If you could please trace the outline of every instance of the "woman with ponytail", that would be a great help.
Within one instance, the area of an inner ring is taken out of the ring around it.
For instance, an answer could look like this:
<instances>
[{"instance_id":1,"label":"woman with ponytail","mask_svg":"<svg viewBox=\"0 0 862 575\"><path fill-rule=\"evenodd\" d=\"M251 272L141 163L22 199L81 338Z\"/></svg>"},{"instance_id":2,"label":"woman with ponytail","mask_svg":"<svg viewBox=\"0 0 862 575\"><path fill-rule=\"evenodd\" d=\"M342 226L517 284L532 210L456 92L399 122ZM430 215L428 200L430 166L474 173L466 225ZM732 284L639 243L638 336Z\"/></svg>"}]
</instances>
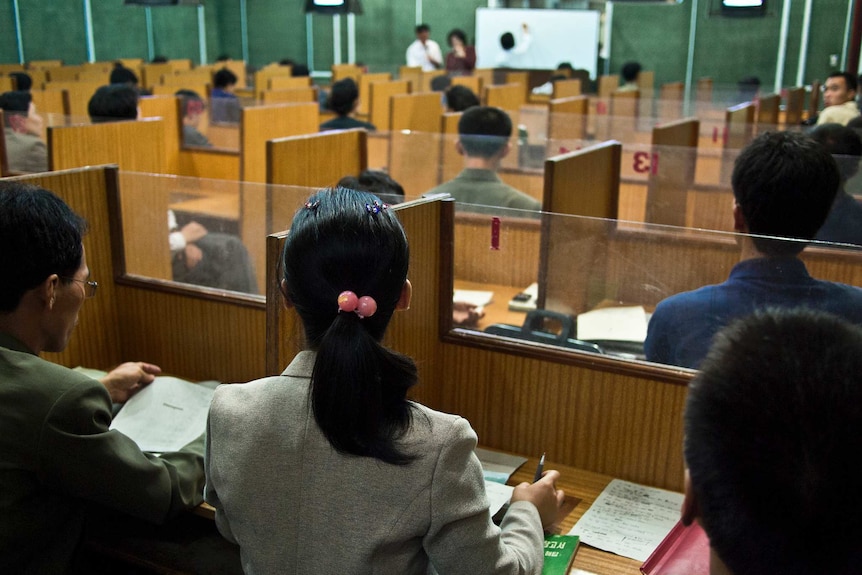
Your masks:
<instances>
[{"instance_id":1,"label":"woman with ponytail","mask_svg":"<svg viewBox=\"0 0 862 575\"><path fill-rule=\"evenodd\" d=\"M223 536L239 544L246 574L365 573L541 573L543 552L543 527L552 523L564 495L553 486L560 474L549 470L537 483L516 486L509 511L498 528L491 521L480 464L473 452L478 439L466 419L429 409L406 399L407 390L418 381L414 361L380 343L394 311L408 309L413 287L407 279L409 254L406 236L392 210L373 195L341 188L317 193L296 213L284 248L282 293L304 324L307 350L298 354L282 374L241 385L219 386L211 407L208 426L206 500L216 508L216 521Z\"/></svg>"}]
</instances>

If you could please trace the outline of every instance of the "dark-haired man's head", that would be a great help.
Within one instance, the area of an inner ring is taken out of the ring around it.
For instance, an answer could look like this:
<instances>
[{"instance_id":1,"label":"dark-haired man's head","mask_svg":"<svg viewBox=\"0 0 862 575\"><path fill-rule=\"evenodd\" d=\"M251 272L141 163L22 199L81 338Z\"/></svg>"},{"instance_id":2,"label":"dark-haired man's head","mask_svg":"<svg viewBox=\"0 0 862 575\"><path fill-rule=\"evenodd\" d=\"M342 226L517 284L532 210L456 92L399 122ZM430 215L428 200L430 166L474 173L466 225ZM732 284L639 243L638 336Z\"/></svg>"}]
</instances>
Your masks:
<instances>
[{"instance_id":1,"label":"dark-haired man's head","mask_svg":"<svg viewBox=\"0 0 862 575\"><path fill-rule=\"evenodd\" d=\"M840 176L837 164L825 147L805 134L786 132L768 132L759 136L740 153L733 170L732 183L735 201L734 210L735 230L751 234L809 240L813 238L827 217L840 184ZM764 255L795 255L805 247L805 242L789 242L753 237L754 247Z\"/></svg>"},{"instance_id":2,"label":"dark-haired man's head","mask_svg":"<svg viewBox=\"0 0 862 575\"><path fill-rule=\"evenodd\" d=\"M114 84L100 87L93 95L88 104L88 112L92 123L108 122L120 120L135 120L138 116L138 110L139 94L135 88L127 84Z\"/></svg>"},{"instance_id":3,"label":"dark-haired man's head","mask_svg":"<svg viewBox=\"0 0 862 575\"><path fill-rule=\"evenodd\" d=\"M151 63L166 63L168 62L168 58L166 56L162 55L155 55L151 61Z\"/></svg>"},{"instance_id":4,"label":"dark-haired man's head","mask_svg":"<svg viewBox=\"0 0 862 575\"><path fill-rule=\"evenodd\" d=\"M310 71L307 65L303 64L292 64L291 77L307 77L310 75Z\"/></svg>"},{"instance_id":5,"label":"dark-haired man's head","mask_svg":"<svg viewBox=\"0 0 862 575\"><path fill-rule=\"evenodd\" d=\"M447 75L439 75L432 78L430 85L431 90L435 92L441 92L446 90L451 84L451 78Z\"/></svg>"},{"instance_id":6,"label":"dark-haired man's head","mask_svg":"<svg viewBox=\"0 0 862 575\"><path fill-rule=\"evenodd\" d=\"M345 78L334 83L331 88L328 100L328 108L340 116L346 116L353 112L358 104L359 93L356 84L352 78Z\"/></svg>"},{"instance_id":7,"label":"dark-haired man's head","mask_svg":"<svg viewBox=\"0 0 862 575\"><path fill-rule=\"evenodd\" d=\"M447 108L453 112L462 112L472 107L480 105L479 99L467 86L457 85L449 88L446 92L446 100Z\"/></svg>"},{"instance_id":8,"label":"dark-haired man's head","mask_svg":"<svg viewBox=\"0 0 862 575\"><path fill-rule=\"evenodd\" d=\"M41 135L43 122L41 117L37 112L35 106L32 101L32 95L29 91L19 90L3 93L0 97L0 107L4 112L4 122L6 126L19 133L24 133L34 135Z\"/></svg>"},{"instance_id":9,"label":"dark-haired man's head","mask_svg":"<svg viewBox=\"0 0 862 575\"><path fill-rule=\"evenodd\" d=\"M227 68L223 68L214 73L213 78L213 84L214 88L230 91L236 85L238 80L236 75L232 71Z\"/></svg>"},{"instance_id":10,"label":"dark-haired man's head","mask_svg":"<svg viewBox=\"0 0 862 575\"><path fill-rule=\"evenodd\" d=\"M365 170L358 177L352 176L345 176L338 182L337 187L366 192L376 195L385 202L390 204L403 203L405 194L403 187L383 171Z\"/></svg>"},{"instance_id":11,"label":"dark-haired man's head","mask_svg":"<svg viewBox=\"0 0 862 575\"><path fill-rule=\"evenodd\" d=\"M429 25L423 23L415 26L415 34L417 39L423 43L427 42L430 37L430 32L431 30Z\"/></svg>"},{"instance_id":12,"label":"dark-haired man's head","mask_svg":"<svg viewBox=\"0 0 862 575\"><path fill-rule=\"evenodd\" d=\"M509 138L512 132L512 124L511 120L506 112L498 108L483 106L477 106L466 110L462 115L458 124L459 140L458 145L463 154L469 157L477 157L487 159L504 156L509 148Z\"/></svg>"},{"instance_id":13,"label":"dark-haired man's head","mask_svg":"<svg viewBox=\"0 0 862 575\"><path fill-rule=\"evenodd\" d=\"M798 309L763 311L733 323L717 335L710 351L689 388L684 418L685 458L688 470L683 522L699 521L709 537L714 556L734 575L777 573L784 575L847 575L858 573L862 552L862 527L858 519L862 511L862 487L855 457L862 449L862 329L825 313ZM715 564L712 572L724 572Z\"/></svg>"},{"instance_id":14,"label":"dark-haired man's head","mask_svg":"<svg viewBox=\"0 0 862 575\"><path fill-rule=\"evenodd\" d=\"M845 127L839 124L831 123L818 126L809 132L810 136L825 147L834 157L839 167L842 183L853 177L858 172L860 157L862 153L862 139L856 131L849 126ZM858 119L862 122L862 118Z\"/></svg>"},{"instance_id":15,"label":"dark-haired man's head","mask_svg":"<svg viewBox=\"0 0 862 575\"><path fill-rule=\"evenodd\" d=\"M824 94L823 92L824 104L826 107L843 104L854 99L858 88L857 79L854 74L847 72L833 72L827 78L824 85Z\"/></svg>"},{"instance_id":16,"label":"dark-haired man's head","mask_svg":"<svg viewBox=\"0 0 862 575\"><path fill-rule=\"evenodd\" d=\"M625 83L632 83L636 81L642 69L641 63L631 61L624 64L621 70L621 75Z\"/></svg>"},{"instance_id":17,"label":"dark-haired man's head","mask_svg":"<svg viewBox=\"0 0 862 575\"><path fill-rule=\"evenodd\" d=\"M0 268L8 271L0 275L0 315L15 311L18 307L24 294L44 281L52 274L57 274L64 283L69 283L82 262L83 249L81 241L86 229L84 221L71 210L63 201L51 192L32 185L11 181L0 181Z\"/></svg>"},{"instance_id":18,"label":"dark-haired man's head","mask_svg":"<svg viewBox=\"0 0 862 575\"><path fill-rule=\"evenodd\" d=\"M8 75L15 81L16 90L21 91L27 91L31 90L32 86L32 79L30 75L24 72L12 72Z\"/></svg>"},{"instance_id":19,"label":"dark-haired man's head","mask_svg":"<svg viewBox=\"0 0 862 575\"><path fill-rule=\"evenodd\" d=\"M506 32L500 36L500 44L503 49L508 51L515 47L515 40L514 35L510 32Z\"/></svg>"},{"instance_id":20,"label":"dark-haired man's head","mask_svg":"<svg viewBox=\"0 0 862 575\"><path fill-rule=\"evenodd\" d=\"M125 84L133 86L137 86L139 80L136 74L131 69L127 68L120 63L116 63L114 68L111 72L109 81L111 85L120 84Z\"/></svg>"}]
</instances>

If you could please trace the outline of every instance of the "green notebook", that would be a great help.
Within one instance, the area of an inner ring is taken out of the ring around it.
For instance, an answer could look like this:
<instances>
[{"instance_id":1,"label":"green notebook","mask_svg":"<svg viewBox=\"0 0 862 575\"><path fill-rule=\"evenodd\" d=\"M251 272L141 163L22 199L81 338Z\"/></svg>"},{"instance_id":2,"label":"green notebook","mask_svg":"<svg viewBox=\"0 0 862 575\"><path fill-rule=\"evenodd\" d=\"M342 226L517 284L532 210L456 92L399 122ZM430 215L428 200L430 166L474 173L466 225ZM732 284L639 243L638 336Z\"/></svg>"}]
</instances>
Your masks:
<instances>
[{"instance_id":1,"label":"green notebook","mask_svg":"<svg viewBox=\"0 0 862 575\"><path fill-rule=\"evenodd\" d=\"M565 535L549 534L545 536L544 545L544 566L542 572L543 575L564 575L568 573L573 562L579 543L579 537L575 535Z\"/></svg>"}]
</instances>

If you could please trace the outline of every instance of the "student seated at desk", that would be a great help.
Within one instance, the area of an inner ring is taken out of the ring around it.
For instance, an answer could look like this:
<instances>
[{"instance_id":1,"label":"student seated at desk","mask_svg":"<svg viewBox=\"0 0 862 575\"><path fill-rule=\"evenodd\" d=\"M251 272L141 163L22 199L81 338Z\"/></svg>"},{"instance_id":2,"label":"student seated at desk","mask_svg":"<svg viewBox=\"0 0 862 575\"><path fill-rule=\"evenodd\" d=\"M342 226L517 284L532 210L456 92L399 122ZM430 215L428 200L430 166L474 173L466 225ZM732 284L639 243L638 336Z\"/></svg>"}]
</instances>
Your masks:
<instances>
[{"instance_id":1,"label":"student seated at desk","mask_svg":"<svg viewBox=\"0 0 862 575\"><path fill-rule=\"evenodd\" d=\"M839 184L839 171L834 159L822 145L804 134L785 132L766 133L757 138L742 151L736 161L732 176L734 230L743 234L740 238L742 249L741 260L731 271L728 280L723 283L672 296L659 303L649 323L645 346L646 360L696 369L707 351L714 334L734 319L768 307L794 308L805 307L831 312L856 324L862 324L862 288L813 279L798 256L821 227L831 209Z\"/></svg>"},{"instance_id":2,"label":"student seated at desk","mask_svg":"<svg viewBox=\"0 0 862 575\"><path fill-rule=\"evenodd\" d=\"M537 211L541 211L541 204L536 200L504 183L496 173L500 162L511 150L510 138L512 131L512 123L507 113L499 108L476 106L466 110L459 119L458 128L459 138L455 144L457 152L465 157L464 164L465 168L457 177L430 190L426 195L434 195L448 193L457 202L468 204L501 207ZM474 208L468 208L472 211L480 211Z\"/></svg>"},{"instance_id":3,"label":"student seated at desk","mask_svg":"<svg viewBox=\"0 0 862 575\"><path fill-rule=\"evenodd\" d=\"M199 146L212 147L212 143L199 131L199 127L202 116L205 109L205 102L194 90L181 89L174 94L181 98L181 106L183 117L183 124L182 133L184 146Z\"/></svg>"},{"instance_id":4,"label":"student seated at desk","mask_svg":"<svg viewBox=\"0 0 862 575\"><path fill-rule=\"evenodd\" d=\"M48 162L47 147L41 136L43 121L32 101L32 95L29 91L19 90L0 94L0 108L4 113L4 133L8 163L8 169L13 173L34 173L48 171Z\"/></svg>"},{"instance_id":5,"label":"student seated at desk","mask_svg":"<svg viewBox=\"0 0 862 575\"><path fill-rule=\"evenodd\" d=\"M87 519L93 519L110 509L158 524L203 500L203 436L180 451L159 457L141 452L136 443L118 431L111 431L112 403L123 403L161 371L157 366L140 362L123 364L99 381L39 358L41 352L60 352L67 346L85 300L95 295L97 284L91 281L82 242L86 223L50 191L16 182L0 182L0 291L0 433L0 573L64 574L70 571L88 573L88 568L77 563L76 555Z\"/></svg>"},{"instance_id":6,"label":"student seated at desk","mask_svg":"<svg viewBox=\"0 0 862 575\"><path fill-rule=\"evenodd\" d=\"M252 263L246 248L239 238L231 234L211 233L201 224L193 221L185 222L181 229L177 224L177 218L172 210L168 210L169 243L172 255L173 281L247 293L257 293L257 283ZM122 85L112 85L99 88L87 106L93 123L121 120L133 120L139 117L138 95L133 87Z\"/></svg>"},{"instance_id":7,"label":"student seated at desk","mask_svg":"<svg viewBox=\"0 0 862 575\"><path fill-rule=\"evenodd\" d=\"M711 548L710 572L714 575L819 575L847 575L859 573L862 556L862 484L857 466L862 440L862 329L831 315L807 310L770 310L739 320L718 334L700 372L689 387L684 419L686 473L683 523L699 522L708 536Z\"/></svg>"},{"instance_id":8,"label":"student seated at desk","mask_svg":"<svg viewBox=\"0 0 862 575\"><path fill-rule=\"evenodd\" d=\"M280 376L217 388L211 407L208 425L206 500L216 508L216 521L224 536L240 545L246 574L317 573L426 573L432 567L441 573L540 573L543 560L543 526L551 524L564 495L554 487L560 473L549 470L539 482L517 486L500 529L492 523L480 464L474 453L478 438L466 420L406 400L407 390L416 383L417 371L412 359L380 345L393 312L409 308L412 288L407 276L409 255L406 236L394 213L371 194L341 189L318 192L296 213L284 246L282 292L302 320L309 349L300 353Z\"/></svg>"},{"instance_id":9,"label":"student seated at desk","mask_svg":"<svg viewBox=\"0 0 862 575\"><path fill-rule=\"evenodd\" d=\"M371 131L375 131L376 127L370 123L359 120L353 117L359 103L359 93L356 84L352 78L346 78L333 83L327 102L327 107L338 115L337 117L320 125L320 131L362 128Z\"/></svg>"}]
</instances>

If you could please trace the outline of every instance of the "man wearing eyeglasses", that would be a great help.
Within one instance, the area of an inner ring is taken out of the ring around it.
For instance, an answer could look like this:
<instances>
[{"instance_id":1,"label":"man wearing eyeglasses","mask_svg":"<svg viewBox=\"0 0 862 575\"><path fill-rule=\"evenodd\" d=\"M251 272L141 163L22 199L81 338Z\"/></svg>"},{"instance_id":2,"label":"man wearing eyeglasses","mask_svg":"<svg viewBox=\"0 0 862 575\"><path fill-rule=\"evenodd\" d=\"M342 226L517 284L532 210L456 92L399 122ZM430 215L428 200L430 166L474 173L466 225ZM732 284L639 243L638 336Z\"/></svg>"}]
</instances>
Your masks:
<instances>
[{"instance_id":1,"label":"man wearing eyeglasses","mask_svg":"<svg viewBox=\"0 0 862 575\"><path fill-rule=\"evenodd\" d=\"M0 573L52 573L86 572L77 551L88 516L103 511L118 512L158 524L184 509L201 503L203 479L203 437L178 452L156 456L143 453L131 439L110 428L112 402L123 403L161 371L158 366L140 362L122 364L100 382L38 357L43 352L60 352L67 346L86 298L95 296L97 285L90 277L82 242L85 224L61 199L44 189L11 181L0 184L0 396Z\"/></svg>"}]
</instances>

